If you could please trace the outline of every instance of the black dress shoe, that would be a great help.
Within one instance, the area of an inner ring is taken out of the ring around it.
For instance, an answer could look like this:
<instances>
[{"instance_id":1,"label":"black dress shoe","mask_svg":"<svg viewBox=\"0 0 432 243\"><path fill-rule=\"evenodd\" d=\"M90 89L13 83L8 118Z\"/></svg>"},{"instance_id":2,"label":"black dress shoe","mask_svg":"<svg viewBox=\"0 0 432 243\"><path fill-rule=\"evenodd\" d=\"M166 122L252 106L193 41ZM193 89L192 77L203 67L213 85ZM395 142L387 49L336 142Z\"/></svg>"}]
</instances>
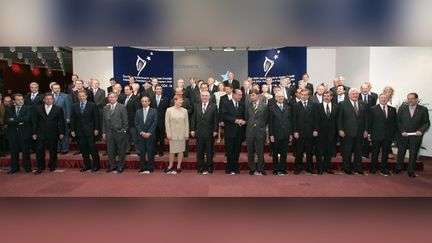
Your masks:
<instances>
[{"instance_id":1,"label":"black dress shoe","mask_svg":"<svg viewBox=\"0 0 432 243\"><path fill-rule=\"evenodd\" d=\"M75 152L74 151L73 155L78 155L82 153L79 151Z\"/></svg>"},{"instance_id":2,"label":"black dress shoe","mask_svg":"<svg viewBox=\"0 0 432 243\"><path fill-rule=\"evenodd\" d=\"M348 175L352 175L354 173L350 170L344 170L344 173Z\"/></svg>"},{"instance_id":3,"label":"black dress shoe","mask_svg":"<svg viewBox=\"0 0 432 243\"><path fill-rule=\"evenodd\" d=\"M323 175L323 172L321 171L317 171L318 176L319 175Z\"/></svg>"},{"instance_id":4,"label":"black dress shoe","mask_svg":"<svg viewBox=\"0 0 432 243\"><path fill-rule=\"evenodd\" d=\"M277 175L279 173L277 171L273 171L272 173L273 175Z\"/></svg>"},{"instance_id":5,"label":"black dress shoe","mask_svg":"<svg viewBox=\"0 0 432 243\"><path fill-rule=\"evenodd\" d=\"M53 168L50 168L49 171L51 172L53 172L57 169Z\"/></svg>"},{"instance_id":6,"label":"black dress shoe","mask_svg":"<svg viewBox=\"0 0 432 243\"><path fill-rule=\"evenodd\" d=\"M355 170L355 174L358 175L362 175L362 176L366 174L361 170L357 170L356 172Z\"/></svg>"},{"instance_id":7,"label":"black dress shoe","mask_svg":"<svg viewBox=\"0 0 432 243\"><path fill-rule=\"evenodd\" d=\"M209 169L208 172L209 174L213 174L214 170L213 169Z\"/></svg>"},{"instance_id":8,"label":"black dress shoe","mask_svg":"<svg viewBox=\"0 0 432 243\"><path fill-rule=\"evenodd\" d=\"M32 172L32 170L30 169L25 169L25 172L28 173Z\"/></svg>"},{"instance_id":9,"label":"black dress shoe","mask_svg":"<svg viewBox=\"0 0 432 243\"><path fill-rule=\"evenodd\" d=\"M418 176L414 173L408 173L408 175L410 178L414 178Z\"/></svg>"},{"instance_id":10,"label":"black dress shoe","mask_svg":"<svg viewBox=\"0 0 432 243\"><path fill-rule=\"evenodd\" d=\"M145 171L145 169L141 169L137 172L141 173Z\"/></svg>"},{"instance_id":11,"label":"black dress shoe","mask_svg":"<svg viewBox=\"0 0 432 243\"><path fill-rule=\"evenodd\" d=\"M19 170L10 170L6 173L9 174L13 174L19 172Z\"/></svg>"},{"instance_id":12,"label":"black dress shoe","mask_svg":"<svg viewBox=\"0 0 432 243\"><path fill-rule=\"evenodd\" d=\"M317 174L315 170L306 170L307 173L312 174Z\"/></svg>"},{"instance_id":13,"label":"black dress shoe","mask_svg":"<svg viewBox=\"0 0 432 243\"><path fill-rule=\"evenodd\" d=\"M294 175L299 175L301 171L301 169L297 169L294 171Z\"/></svg>"},{"instance_id":14,"label":"black dress shoe","mask_svg":"<svg viewBox=\"0 0 432 243\"><path fill-rule=\"evenodd\" d=\"M91 169L87 167L85 167L81 169L80 172L85 172Z\"/></svg>"},{"instance_id":15,"label":"black dress shoe","mask_svg":"<svg viewBox=\"0 0 432 243\"><path fill-rule=\"evenodd\" d=\"M330 170L325 170L326 173L330 174L334 174L336 173Z\"/></svg>"},{"instance_id":16,"label":"black dress shoe","mask_svg":"<svg viewBox=\"0 0 432 243\"><path fill-rule=\"evenodd\" d=\"M372 174L376 174L377 172L377 170L375 169L371 169L370 172Z\"/></svg>"},{"instance_id":17,"label":"black dress shoe","mask_svg":"<svg viewBox=\"0 0 432 243\"><path fill-rule=\"evenodd\" d=\"M98 167L95 167L91 169L91 172L96 172L100 169L99 165Z\"/></svg>"},{"instance_id":18,"label":"black dress shoe","mask_svg":"<svg viewBox=\"0 0 432 243\"><path fill-rule=\"evenodd\" d=\"M124 168L120 168L117 170L117 174L118 172L119 174L123 172L124 170Z\"/></svg>"},{"instance_id":19,"label":"black dress shoe","mask_svg":"<svg viewBox=\"0 0 432 243\"><path fill-rule=\"evenodd\" d=\"M225 174L230 174L230 171L229 170L225 170Z\"/></svg>"},{"instance_id":20,"label":"black dress shoe","mask_svg":"<svg viewBox=\"0 0 432 243\"><path fill-rule=\"evenodd\" d=\"M42 173L42 170L38 169L37 171L36 169L35 175L38 175Z\"/></svg>"},{"instance_id":21,"label":"black dress shoe","mask_svg":"<svg viewBox=\"0 0 432 243\"><path fill-rule=\"evenodd\" d=\"M64 155L70 152L68 151L64 151L60 153L63 155Z\"/></svg>"},{"instance_id":22,"label":"black dress shoe","mask_svg":"<svg viewBox=\"0 0 432 243\"><path fill-rule=\"evenodd\" d=\"M254 171L252 170L250 170L249 173L249 175L254 175Z\"/></svg>"},{"instance_id":23,"label":"black dress shoe","mask_svg":"<svg viewBox=\"0 0 432 243\"><path fill-rule=\"evenodd\" d=\"M181 168L177 168L176 170L177 174L181 173L182 169Z\"/></svg>"},{"instance_id":24,"label":"black dress shoe","mask_svg":"<svg viewBox=\"0 0 432 243\"><path fill-rule=\"evenodd\" d=\"M399 169L395 169L394 172L395 174L399 174L403 171Z\"/></svg>"},{"instance_id":25,"label":"black dress shoe","mask_svg":"<svg viewBox=\"0 0 432 243\"><path fill-rule=\"evenodd\" d=\"M278 172L278 175L286 175L289 173L286 171L282 171Z\"/></svg>"},{"instance_id":26,"label":"black dress shoe","mask_svg":"<svg viewBox=\"0 0 432 243\"><path fill-rule=\"evenodd\" d=\"M267 175L267 172L264 170L263 170L259 172L263 175Z\"/></svg>"},{"instance_id":27,"label":"black dress shoe","mask_svg":"<svg viewBox=\"0 0 432 243\"><path fill-rule=\"evenodd\" d=\"M106 171L108 173L112 172L117 170L116 166L115 168L111 168Z\"/></svg>"},{"instance_id":28,"label":"black dress shoe","mask_svg":"<svg viewBox=\"0 0 432 243\"><path fill-rule=\"evenodd\" d=\"M172 168L168 168L168 167L164 169L164 173L168 173L172 171L174 169Z\"/></svg>"}]
</instances>

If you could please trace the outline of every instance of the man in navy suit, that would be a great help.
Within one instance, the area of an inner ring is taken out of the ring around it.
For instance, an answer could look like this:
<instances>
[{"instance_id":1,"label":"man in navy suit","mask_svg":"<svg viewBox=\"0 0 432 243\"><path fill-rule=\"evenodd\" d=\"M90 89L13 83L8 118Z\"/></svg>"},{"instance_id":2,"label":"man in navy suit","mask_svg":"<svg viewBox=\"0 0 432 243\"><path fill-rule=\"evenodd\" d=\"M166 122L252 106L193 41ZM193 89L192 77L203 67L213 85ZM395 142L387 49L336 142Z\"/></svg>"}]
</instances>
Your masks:
<instances>
[{"instance_id":1,"label":"man in navy suit","mask_svg":"<svg viewBox=\"0 0 432 243\"><path fill-rule=\"evenodd\" d=\"M33 107L37 105L41 105L43 102L43 95L39 93L39 84L35 82L31 82L29 86L30 88L30 92L26 94L25 99L25 105L28 105Z\"/></svg>"},{"instance_id":2,"label":"man in navy suit","mask_svg":"<svg viewBox=\"0 0 432 243\"><path fill-rule=\"evenodd\" d=\"M24 168L26 172L31 172L30 153L29 149L31 138L31 106L24 106L24 99L22 94L16 94L12 97L14 97L15 104L11 106L6 108L5 115L5 122L7 125L6 132L8 137L11 154L11 168L8 173L12 174L19 171L19 151L22 151L23 162Z\"/></svg>"},{"instance_id":3,"label":"man in navy suit","mask_svg":"<svg viewBox=\"0 0 432 243\"><path fill-rule=\"evenodd\" d=\"M51 172L56 170L57 160L57 153L58 139L63 139L64 136L65 126L64 114L61 108L54 105L54 98L52 93L46 93L44 96L44 104L35 107L32 112L33 139L36 140L36 155L38 164L38 168L35 174L38 175L45 169L45 153L44 149L46 141L48 143L48 147L50 154L50 159L49 168Z\"/></svg>"},{"instance_id":4,"label":"man in navy suit","mask_svg":"<svg viewBox=\"0 0 432 243\"><path fill-rule=\"evenodd\" d=\"M428 109L424 106L418 104L418 93L409 93L407 96L407 104L400 107L398 111L398 126L399 130L397 162L395 173L397 174L401 173L406 150L409 149L408 177L414 178L417 176L414 171L418 153L425 133L430 128L430 123Z\"/></svg>"},{"instance_id":5,"label":"man in navy suit","mask_svg":"<svg viewBox=\"0 0 432 243\"><path fill-rule=\"evenodd\" d=\"M84 166L80 171L84 172L91 169L92 172L97 172L100 168L100 160L98 152L95 141L95 137L99 135L101 126L99 116L99 112L97 106L93 102L87 101L87 92L83 91L79 91L78 96L79 102L73 105L71 119L71 133L72 137L77 137L78 144L83 158ZM89 156L91 154L93 161L93 167L91 164Z\"/></svg>"},{"instance_id":6,"label":"man in navy suit","mask_svg":"<svg viewBox=\"0 0 432 243\"><path fill-rule=\"evenodd\" d=\"M155 134L155 143L156 149L155 153L159 153L159 156L163 156L164 149L165 145L165 115L166 111L169 106L169 99L162 95L163 90L161 85L157 84L155 88L155 92L153 96L149 96L150 98L150 103L151 107L156 109L158 113L158 120L157 118L158 123Z\"/></svg>"},{"instance_id":7,"label":"man in navy suit","mask_svg":"<svg viewBox=\"0 0 432 243\"><path fill-rule=\"evenodd\" d=\"M242 93L240 89L234 89L231 101L224 103L224 107L222 110L222 117L224 124L224 131L226 143L227 159L227 167L224 173L234 175L240 173L238 165L238 161L241 148L241 143L243 142L245 134L245 127L246 123L245 118L245 105L241 101L242 97Z\"/></svg>"},{"instance_id":8,"label":"man in navy suit","mask_svg":"<svg viewBox=\"0 0 432 243\"><path fill-rule=\"evenodd\" d=\"M150 98L144 95L141 99L142 110L141 108L136 111L134 124L138 135L138 143L140 155L140 168L139 172L148 174L154 172L154 160L155 154L154 152L155 146L154 142L156 129L158 122L158 111L154 108L150 107Z\"/></svg>"},{"instance_id":9,"label":"man in navy suit","mask_svg":"<svg viewBox=\"0 0 432 243\"><path fill-rule=\"evenodd\" d=\"M57 151L63 153L61 154L65 154L68 153L69 149L69 142L68 129L69 131L68 126L70 123L71 116L72 102L71 97L67 94L60 92L61 90L60 85L56 83L52 85L52 89L54 98L54 105L58 106L58 107L62 108L64 114L65 122L65 129L64 134L66 135L62 138L64 139L59 140L58 147Z\"/></svg>"}]
</instances>

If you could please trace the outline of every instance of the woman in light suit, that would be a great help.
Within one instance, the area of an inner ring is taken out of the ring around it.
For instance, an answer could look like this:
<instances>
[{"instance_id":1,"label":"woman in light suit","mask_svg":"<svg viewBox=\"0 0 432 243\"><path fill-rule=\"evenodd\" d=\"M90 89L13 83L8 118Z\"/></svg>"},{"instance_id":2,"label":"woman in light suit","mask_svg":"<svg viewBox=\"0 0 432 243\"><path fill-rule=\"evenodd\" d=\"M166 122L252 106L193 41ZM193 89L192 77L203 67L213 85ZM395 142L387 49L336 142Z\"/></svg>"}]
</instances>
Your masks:
<instances>
[{"instance_id":1,"label":"woman in light suit","mask_svg":"<svg viewBox=\"0 0 432 243\"><path fill-rule=\"evenodd\" d=\"M182 107L183 99L181 95L175 95L173 99L174 101L174 106L167 109L165 118L165 122L166 134L169 141L170 150L169 159L169 166L165 169L165 173L170 174L177 174L181 172L181 165L183 157L183 153L185 150L185 142L189 137L189 128L188 113L186 109ZM173 166L175 154L177 154L177 169L173 170Z\"/></svg>"}]
</instances>

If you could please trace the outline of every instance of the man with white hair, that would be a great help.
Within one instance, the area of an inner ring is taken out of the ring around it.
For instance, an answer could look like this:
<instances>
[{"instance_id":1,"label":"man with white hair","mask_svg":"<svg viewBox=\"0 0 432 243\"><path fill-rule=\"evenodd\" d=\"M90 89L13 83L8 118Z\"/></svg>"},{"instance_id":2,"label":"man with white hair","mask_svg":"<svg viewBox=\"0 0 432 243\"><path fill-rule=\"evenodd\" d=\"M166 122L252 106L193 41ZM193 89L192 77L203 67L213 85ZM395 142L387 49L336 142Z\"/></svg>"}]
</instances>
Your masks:
<instances>
[{"instance_id":1,"label":"man with white hair","mask_svg":"<svg viewBox=\"0 0 432 243\"><path fill-rule=\"evenodd\" d=\"M33 107L39 105L41 105L43 102L43 95L39 93L39 84L36 82L31 82L29 86L30 88L30 92L26 94L25 99L25 105L28 105Z\"/></svg>"},{"instance_id":2,"label":"man with white hair","mask_svg":"<svg viewBox=\"0 0 432 243\"><path fill-rule=\"evenodd\" d=\"M339 103L340 109L339 108L338 127L339 135L341 138L342 156L344 167L344 172L350 176L352 173L352 155L354 151L354 172L358 175L364 175L362 157L362 143L364 138L368 137L367 107L363 102L359 102L359 97L360 91L354 87L349 90L349 99Z\"/></svg>"}]
</instances>

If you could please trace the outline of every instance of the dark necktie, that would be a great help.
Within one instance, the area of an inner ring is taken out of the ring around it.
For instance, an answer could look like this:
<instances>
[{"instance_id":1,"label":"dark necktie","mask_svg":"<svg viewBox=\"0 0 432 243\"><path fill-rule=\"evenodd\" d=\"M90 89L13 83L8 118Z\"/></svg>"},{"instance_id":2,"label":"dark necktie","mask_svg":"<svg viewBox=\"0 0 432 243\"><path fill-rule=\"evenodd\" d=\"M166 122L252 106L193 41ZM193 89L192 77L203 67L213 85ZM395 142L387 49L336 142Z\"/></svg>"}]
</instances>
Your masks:
<instances>
[{"instance_id":1,"label":"dark necktie","mask_svg":"<svg viewBox=\"0 0 432 243\"><path fill-rule=\"evenodd\" d=\"M16 115L18 118L20 111L21 107L17 107L16 111Z\"/></svg>"},{"instance_id":2,"label":"dark necktie","mask_svg":"<svg viewBox=\"0 0 432 243\"><path fill-rule=\"evenodd\" d=\"M307 109L307 102L303 102L304 108L305 109Z\"/></svg>"},{"instance_id":3,"label":"dark necktie","mask_svg":"<svg viewBox=\"0 0 432 243\"><path fill-rule=\"evenodd\" d=\"M206 103L204 103L203 106L202 110L203 114L205 113L206 109Z\"/></svg>"},{"instance_id":4,"label":"dark necktie","mask_svg":"<svg viewBox=\"0 0 432 243\"><path fill-rule=\"evenodd\" d=\"M358 109L357 102L354 102L354 108L356 113L358 113Z\"/></svg>"},{"instance_id":5,"label":"dark necktie","mask_svg":"<svg viewBox=\"0 0 432 243\"><path fill-rule=\"evenodd\" d=\"M326 106L326 114L329 119L330 116L330 108L328 103Z\"/></svg>"},{"instance_id":6,"label":"dark necktie","mask_svg":"<svg viewBox=\"0 0 432 243\"><path fill-rule=\"evenodd\" d=\"M382 106L384 107L382 108L385 118L387 118L387 115L386 106Z\"/></svg>"}]
</instances>

